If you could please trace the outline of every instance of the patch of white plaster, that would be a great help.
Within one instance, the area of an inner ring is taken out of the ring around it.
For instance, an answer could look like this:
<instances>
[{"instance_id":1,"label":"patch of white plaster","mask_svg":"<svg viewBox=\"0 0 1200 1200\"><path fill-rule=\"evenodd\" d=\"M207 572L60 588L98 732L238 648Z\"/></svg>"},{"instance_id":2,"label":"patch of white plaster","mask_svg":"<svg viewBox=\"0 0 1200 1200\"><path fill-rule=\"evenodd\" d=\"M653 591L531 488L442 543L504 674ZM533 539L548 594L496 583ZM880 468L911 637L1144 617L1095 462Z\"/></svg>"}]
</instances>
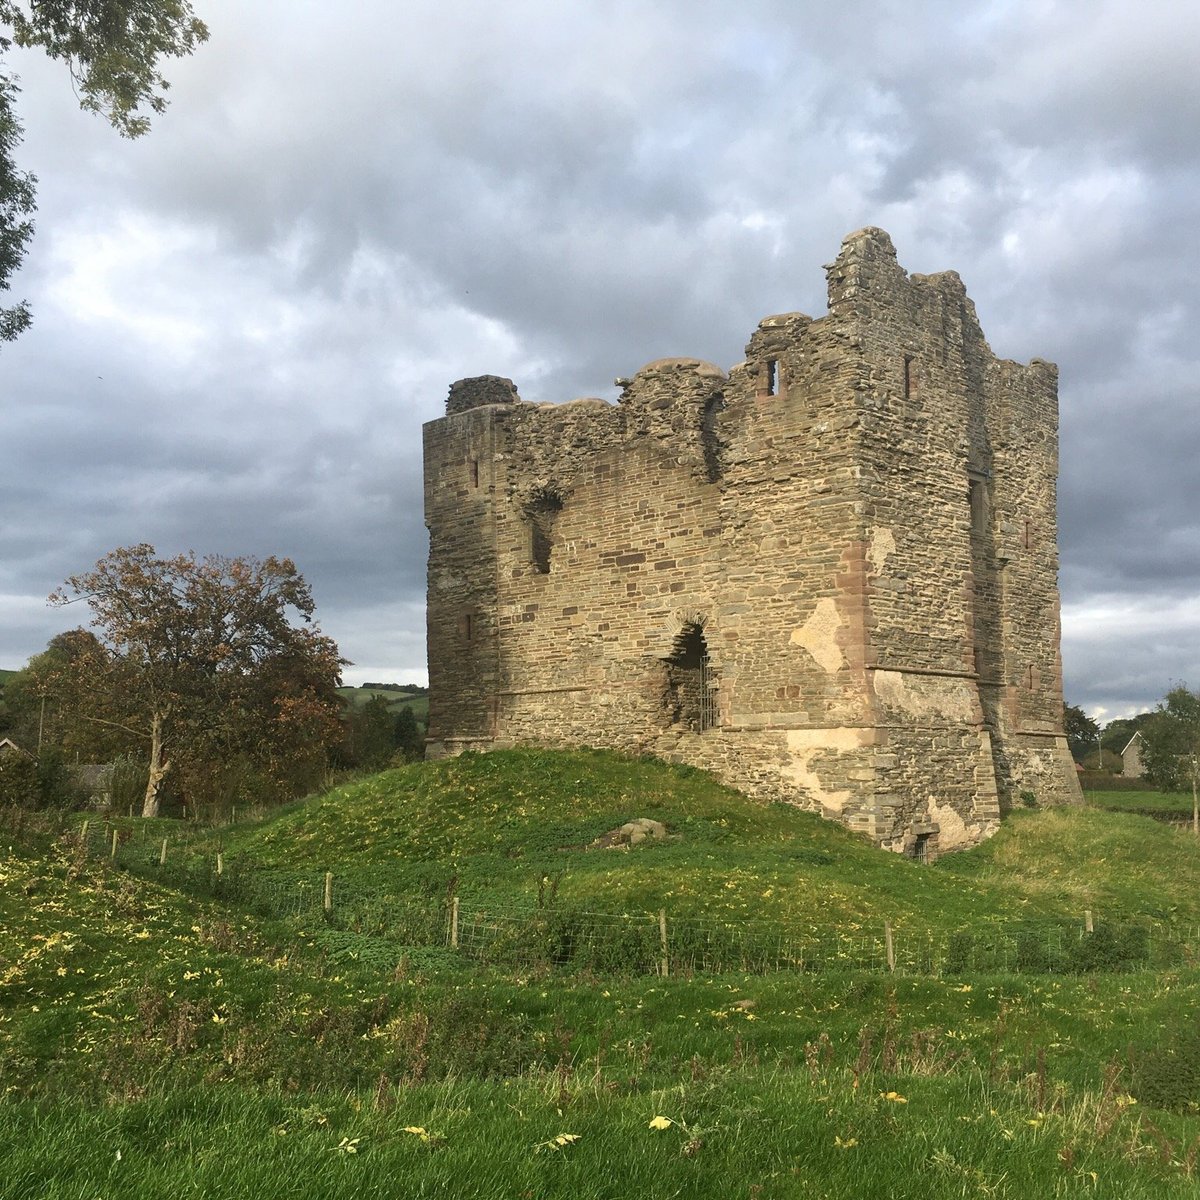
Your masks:
<instances>
[{"instance_id":1,"label":"patch of white plaster","mask_svg":"<svg viewBox=\"0 0 1200 1200\"><path fill-rule=\"evenodd\" d=\"M875 575L882 575L888 555L896 550L896 543L890 528L886 527L875 527L872 532L870 543L866 557L872 568Z\"/></svg>"},{"instance_id":2,"label":"patch of white plaster","mask_svg":"<svg viewBox=\"0 0 1200 1200\"><path fill-rule=\"evenodd\" d=\"M825 810L840 814L845 804L854 794L849 790L827 791L810 763L815 755L825 752L838 752L855 750L864 745L870 731L851 728L829 728L825 729L795 729L786 731L786 740L792 761L781 771L784 777L809 793Z\"/></svg>"},{"instance_id":3,"label":"patch of white plaster","mask_svg":"<svg viewBox=\"0 0 1200 1200\"><path fill-rule=\"evenodd\" d=\"M951 678L907 676L899 671L877 670L874 674L874 689L877 697L885 705L917 717L938 716L970 723L975 717L975 699L970 686L966 681Z\"/></svg>"},{"instance_id":4,"label":"patch of white plaster","mask_svg":"<svg viewBox=\"0 0 1200 1200\"><path fill-rule=\"evenodd\" d=\"M939 828L937 837L938 851L942 853L975 845L981 840L979 827L974 824L968 824L957 810L948 804L944 805L938 803L936 797L930 796L928 802L929 819L938 824Z\"/></svg>"},{"instance_id":5,"label":"patch of white plaster","mask_svg":"<svg viewBox=\"0 0 1200 1200\"><path fill-rule=\"evenodd\" d=\"M833 674L843 666L843 654L835 638L841 623L836 604L832 598L826 597L819 601L809 618L802 627L794 629L790 637L790 644L802 646L826 673Z\"/></svg>"}]
</instances>

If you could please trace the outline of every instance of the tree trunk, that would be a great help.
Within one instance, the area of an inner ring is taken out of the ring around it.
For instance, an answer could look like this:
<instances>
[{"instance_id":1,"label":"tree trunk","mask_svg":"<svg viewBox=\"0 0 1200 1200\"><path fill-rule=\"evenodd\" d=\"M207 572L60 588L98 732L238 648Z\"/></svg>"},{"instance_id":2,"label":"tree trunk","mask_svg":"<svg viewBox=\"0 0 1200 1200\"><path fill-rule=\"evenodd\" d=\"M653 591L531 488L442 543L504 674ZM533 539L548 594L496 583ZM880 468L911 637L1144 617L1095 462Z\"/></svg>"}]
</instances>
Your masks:
<instances>
[{"instance_id":1,"label":"tree trunk","mask_svg":"<svg viewBox=\"0 0 1200 1200\"><path fill-rule=\"evenodd\" d=\"M1193 835L1200 839L1200 802L1197 795L1197 772L1193 767L1192 778L1193 802Z\"/></svg>"},{"instance_id":2,"label":"tree trunk","mask_svg":"<svg viewBox=\"0 0 1200 1200\"><path fill-rule=\"evenodd\" d=\"M151 748L148 778L142 813L143 818L157 817L159 812L159 791L162 780L170 769L170 762L163 759L163 714L155 713L152 718L151 731Z\"/></svg>"}]
</instances>

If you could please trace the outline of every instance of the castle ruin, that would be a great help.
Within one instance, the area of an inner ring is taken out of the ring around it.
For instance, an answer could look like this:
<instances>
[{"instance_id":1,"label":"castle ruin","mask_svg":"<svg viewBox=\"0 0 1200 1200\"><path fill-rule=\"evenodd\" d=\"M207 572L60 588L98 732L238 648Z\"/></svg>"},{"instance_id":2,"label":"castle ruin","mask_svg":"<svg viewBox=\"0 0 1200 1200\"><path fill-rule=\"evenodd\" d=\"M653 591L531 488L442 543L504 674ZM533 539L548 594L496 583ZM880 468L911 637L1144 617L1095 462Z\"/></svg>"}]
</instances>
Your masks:
<instances>
[{"instance_id":1,"label":"castle ruin","mask_svg":"<svg viewBox=\"0 0 1200 1200\"><path fill-rule=\"evenodd\" d=\"M591 398L558 404L525 403L509 380L486 376L452 384L446 416L424 426L425 508L430 537L428 616L431 757L510 745L605 746L699 766L754 796L791 803L842 822L883 847L923 858L977 842L995 830L1002 810L1032 795L1040 804L1082 800L1063 732L1056 532L1057 370L1039 359L1024 366L993 357L958 274L907 275L887 234L870 227L847 237L828 275L829 313L818 320L795 312L762 320L741 363L727 372L695 358L661 359L624 380L618 405Z\"/></svg>"}]
</instances>

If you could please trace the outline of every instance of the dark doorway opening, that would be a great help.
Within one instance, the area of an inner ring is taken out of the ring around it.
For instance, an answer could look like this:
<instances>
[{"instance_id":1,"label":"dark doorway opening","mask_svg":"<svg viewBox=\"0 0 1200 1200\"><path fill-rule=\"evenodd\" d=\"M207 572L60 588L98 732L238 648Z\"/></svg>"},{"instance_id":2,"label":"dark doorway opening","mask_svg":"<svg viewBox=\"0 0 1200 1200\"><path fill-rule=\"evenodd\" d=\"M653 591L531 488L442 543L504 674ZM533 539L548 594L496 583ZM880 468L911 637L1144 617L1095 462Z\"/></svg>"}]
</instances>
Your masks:
<instances>
[{"instance_id":1,"label":"dark doorway opening","mask_svg":"<svg viewBox=\"0 0 1200 1200\"><path fill-rule=\"evenodd\" d=\"M689 623L683 627L675 639L671 657L666 660L674 722L694 731L699 732L716 726L715 683L702 626L698 623Z\"/></svg>"}]
</instances>

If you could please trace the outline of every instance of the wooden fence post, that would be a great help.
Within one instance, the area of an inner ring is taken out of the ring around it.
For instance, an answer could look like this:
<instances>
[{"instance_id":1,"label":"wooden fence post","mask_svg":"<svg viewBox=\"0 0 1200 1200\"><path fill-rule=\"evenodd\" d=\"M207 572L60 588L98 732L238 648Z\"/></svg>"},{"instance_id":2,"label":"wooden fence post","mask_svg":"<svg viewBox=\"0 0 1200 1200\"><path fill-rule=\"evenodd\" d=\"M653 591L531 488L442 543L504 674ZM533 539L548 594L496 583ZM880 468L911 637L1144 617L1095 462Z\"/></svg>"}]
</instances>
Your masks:
<instances>
[{"instance_id":1,"label":"wooden fence post","mask_svg":"<svg viewBox=\"0 0 1200 1200\"><path fill-rule=\"evenodd\" d=\"M460 901L458 896L453 896L451 904L450 943L452 949L459 949L459 927Z\"/></svg>"},{"instance_id":2,"label":"wooden fence post","mask_svg":"<svg viewBox=\"0 0 1200 1200\"><path fill-rule=\"evenodd\" d=\"M118 842L118 830L114 827L112 830L111 846L110 857L115 860L117 854Z\"/></svg>"},{"instance_id":3,"label":"wooden fence post","mask_svg":"<svg viewBox=\"0 0 1200 1200\"><path fill-rule=\"evenodd\" d=\"M1084 913L1085 919L1085 931L1089 934L1094 933L1093 916L1092 910L1088 909Z\"/></svg>"},{"instance_id":4,"label":"wooden fence post","mask_svg":"<svg viewBox=\"0 0 1200 1200\"><path fill-rule=\"evenodd\" d=\"M161 866L165 865L167 858L167 852L168 840L165 836L162 840L159 861L159 865Z\"/></svg>"},{"instance_id":5,"label":"wooden fence post","mask_svg":"<svg viewBox=\"0 0 1200 1200\"><path fill-rule=\"evenodd\" d=\"M89 819L85 819L80 830L80 839L86 850L88 837Z\"/></svg>"},{"instance_id":6,"label":"wooden fence post","mask_svg":"<svg viewBox=\"0 0 1200 1200\"><path fill-rule=\"evenodd\" d=\"M887 965L889 972L895 972L895 953L892 928L890 920L885 920L884 927L885 950L886 954Z\"/></svg>"},{"instance_id":7,"label":"wooden fence post","mask_svg":"<svg viewBox=\"0 0 1200 1200\"><path fill-rule=\"evenodd\" d=\"M661 909L658 917L661 955L661 975L666 978L669 973L669 959L668 948L667 919L665 909Z\"/></svg>"},{"instance_id":8,"label":"wooden fence post","mask_svg":"<svg viewBox=\"0 0 1200 1200\"><path fill-rule=\"evenodd\" d=\"M219 877L223 874L223 852L218 851L216 858L216 872Z\"/></svg>"},{"instance_id":9,"label":"wooden fence post","mask_svg":"<svg viewBox=\"0 0 1200 1200\"><path fill-rule=\"evenodd\" d=\"M330 870L325 873L324 887L323 908L325 913L331 913L333 906L333 874Z\"/></svg>"}]
</instances>

